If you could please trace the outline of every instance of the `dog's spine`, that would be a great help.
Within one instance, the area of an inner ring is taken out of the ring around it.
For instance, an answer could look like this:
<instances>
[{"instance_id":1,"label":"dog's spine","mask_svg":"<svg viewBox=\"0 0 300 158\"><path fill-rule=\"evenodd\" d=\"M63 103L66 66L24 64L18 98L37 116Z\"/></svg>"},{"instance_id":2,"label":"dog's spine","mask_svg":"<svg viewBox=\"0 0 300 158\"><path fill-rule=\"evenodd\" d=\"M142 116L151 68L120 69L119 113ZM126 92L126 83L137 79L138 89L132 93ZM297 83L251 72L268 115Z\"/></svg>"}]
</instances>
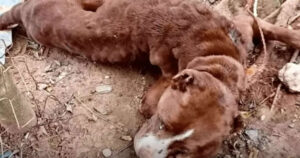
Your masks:
<instances>
[{"instance_id":1,"label":"dog's spine","mask_svg":"<svg viewBox=\"0 0 300 158\"><path fill-rule=\"evenodd\" d=\"M21 10L23 3L19 4L18 4L15 6L10 10L4 13L0 16L0 30L8 29L11 25L18 24L22 23L21 22Z\"/></svg>"}]
</instances>

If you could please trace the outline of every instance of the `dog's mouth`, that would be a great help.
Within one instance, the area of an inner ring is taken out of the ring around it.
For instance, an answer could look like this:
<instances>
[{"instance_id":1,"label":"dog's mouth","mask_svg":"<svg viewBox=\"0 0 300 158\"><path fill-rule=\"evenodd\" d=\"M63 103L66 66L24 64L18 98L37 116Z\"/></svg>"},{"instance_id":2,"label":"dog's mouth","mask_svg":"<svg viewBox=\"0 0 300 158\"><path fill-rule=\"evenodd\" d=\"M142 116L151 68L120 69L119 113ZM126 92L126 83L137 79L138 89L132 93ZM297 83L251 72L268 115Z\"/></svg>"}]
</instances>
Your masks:
<instances>
[{"instance_id":1,"label":"dog's mouth","mask_svg":"<svg viewBox=\"0 0 300 158\"><path fill-rule=\"evenodd\" d=\"M136 134L134 142L134 147L136 152L139 157L148 158L164 158L168 156L170 151L169 152L169 147L175 142L185 141L183 140L187 139L193 135L194 131L194 129L190 129L183 132L179 134L175 135L167 131L164 124L160 119L158 115L157 114L153 116L152 116L141 128L137 134Z\"/></svg>"}]
</instances>

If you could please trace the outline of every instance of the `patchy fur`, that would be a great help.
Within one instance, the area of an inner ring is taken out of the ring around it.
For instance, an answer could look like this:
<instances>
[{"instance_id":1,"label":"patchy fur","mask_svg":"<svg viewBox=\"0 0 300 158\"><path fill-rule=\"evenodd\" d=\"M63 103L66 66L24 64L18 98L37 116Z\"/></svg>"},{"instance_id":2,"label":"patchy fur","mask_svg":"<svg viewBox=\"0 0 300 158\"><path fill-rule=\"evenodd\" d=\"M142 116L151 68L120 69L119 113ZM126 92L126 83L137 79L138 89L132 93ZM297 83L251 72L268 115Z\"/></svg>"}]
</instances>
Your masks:
<instances>
[{"instance_id":1,"label":"patchy fur","mask_svg":"<svg viewBox=\"0 0 300 158\"><path fill-rule=\"evenodd\" d=\"M210 11L211 10L198 1L188 0L138 0L134 1L130 0L104 0L98 3L93 4L87 0L78 2L65 0L30 0L13 8L10 12L3 15L0 19L0 28L3 29L14 23L20 23L24 25L27 35L39 43L48 46L61 48L70 52L83 55L95 61L112 63L132 61L142 57L148 56L152 64L160 67L164 76L170 77L177 73L179 69L183 69L190 60L197 56L204 56L213 54L218 55L220 54L232 56L238 60L242 60L243 56L239 53L231 40L227 35L234 28L232 23L222 16ZM210 41L219 42L213 46ZM231 44L222 44L226 41ZM94 9L84 10L87 8L92 8ZM99 8L95 9L99 4Z\"/></svg>"},{"instance_id":2,"label":"patchy fur","mask_svg":"<svg viewBox=\"0 0 300 158\"><path fill-rule=\"evenodd\" d=\"M47 46L60 48L70 52L79 54L87 57L94 61L114 63L127 62L144 58L148 58L151 64L159 66L162 72L162 78L151 87L145 95L140 109L141 113L150 118L143 126L135 137L135 149L139 157L152 158L158 155L163 155L162 157L208 158L215 155L222 141L230 132L238 111L237 106L237 101L239 94L245 87L244 63L246 58L246 52L252 49L252 37L258 34L257 26L254 20L249 16L238 16L233 23L196 0L29 0L17 6L0 17L0 29L5 29L14 24L21 24L25 27L27 35L39 43ZM277 27L259 20L261 26L268 39L280 40L299 48L299 32ZM162 147L163 151L158 151L158 147ZM151 140L150 144L143 140Z\"/></svg>"}]
</instances>

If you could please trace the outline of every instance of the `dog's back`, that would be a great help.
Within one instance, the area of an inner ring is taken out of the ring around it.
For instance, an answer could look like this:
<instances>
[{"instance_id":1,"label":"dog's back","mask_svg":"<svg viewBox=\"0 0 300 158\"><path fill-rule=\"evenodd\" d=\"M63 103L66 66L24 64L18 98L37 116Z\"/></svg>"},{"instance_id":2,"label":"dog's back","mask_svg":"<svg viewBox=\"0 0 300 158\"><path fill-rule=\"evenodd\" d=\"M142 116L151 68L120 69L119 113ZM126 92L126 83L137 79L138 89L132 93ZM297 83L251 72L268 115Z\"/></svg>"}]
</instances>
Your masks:
<instances>
[{"instance_id":1,"label":"dog's back","mask_svg":"<svg viewBox=\"0 0 300 158\"><path fill-rule=\"evenodd\" d=\"M134 60L140 56L147 56L150 51L150 60L152 64L163 67L164 62L172 62L169 58L181 58L178 54L187 53L201 55L199 52L203 51L195 46L207 37L203 35L208 28L215 31L219 31L226 36L230 23L223 17L213 12L198 1L166 0L111 0L95 2L89 5L88 0L69 1L61 0L29 0L15 7L9 12L0 17L0 29L4 29L8 26L15 23L19 23L23 24L28 35L36 41L44 45L61 48L73 53L79 53L96 61L113 63L118 62L126 62ZM192 44L193 48L186 49L187 46ZM155 57L157 53L159 57ZM152 55L154 59L151 60Z\"/></svg>"}]
</instances>

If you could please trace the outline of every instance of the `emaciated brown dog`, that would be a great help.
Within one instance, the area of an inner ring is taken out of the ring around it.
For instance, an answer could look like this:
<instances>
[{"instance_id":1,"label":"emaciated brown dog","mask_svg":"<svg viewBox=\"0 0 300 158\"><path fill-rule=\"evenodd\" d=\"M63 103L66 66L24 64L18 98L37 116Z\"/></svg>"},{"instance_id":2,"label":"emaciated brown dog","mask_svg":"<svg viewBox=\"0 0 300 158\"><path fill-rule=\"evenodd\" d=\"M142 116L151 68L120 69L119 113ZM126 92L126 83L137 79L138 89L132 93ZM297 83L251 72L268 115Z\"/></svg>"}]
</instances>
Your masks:
<instances>
[{"instance_id":1,"label":"emaciated brown dog","mask_svg":"<svg viewBox=\"0 0 300 158\"><path fill-rule=\"evenodd\" d=\"M94 61L114 63L127 62L147 57L151 64L159 66L162 72L162 78L148 90L143 100L141 111L146 117L151 117L143 126L136 135L134 144L137 155L144 158L184 157L193 158L207 158L215 155L223 139L230 133L235 118L238 114L237 101L240 92L245 86L244 62L246 58L246 52L252 44L252 38L258 33L256 24L251 16L236 17L236 21L231 21L213 11L197 0L75 0L29 0L15 7L0 17L0 29L5 29L14 24L22 24L25 28L28 36L41 44L52 47L56 47L85 56ZM259 20L261 26L267 38L279 40L300 48L300 32L277 27Z\"/></svg>"}]
</instances>

